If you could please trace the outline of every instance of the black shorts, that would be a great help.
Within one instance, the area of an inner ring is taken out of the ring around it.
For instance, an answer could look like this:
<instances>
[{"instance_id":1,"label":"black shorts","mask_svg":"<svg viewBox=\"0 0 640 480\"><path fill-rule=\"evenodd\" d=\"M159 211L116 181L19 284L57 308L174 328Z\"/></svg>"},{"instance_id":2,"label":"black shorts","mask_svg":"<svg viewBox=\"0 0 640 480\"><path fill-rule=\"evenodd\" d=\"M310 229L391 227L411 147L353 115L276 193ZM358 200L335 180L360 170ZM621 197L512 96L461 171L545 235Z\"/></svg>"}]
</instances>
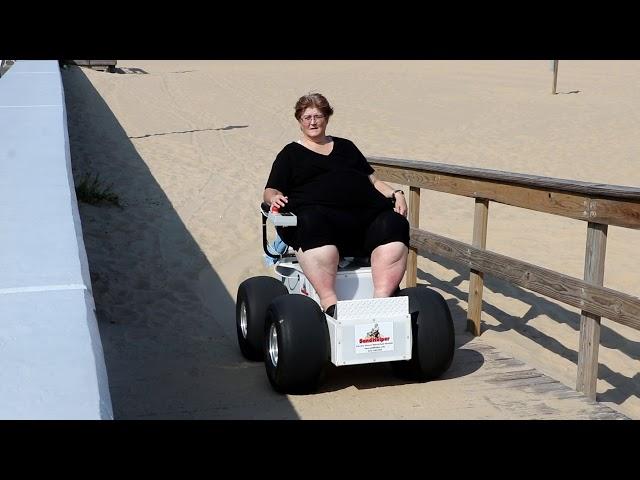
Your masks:
<instances>
[{"instance_id":1,"label":"black shorts","mask_svg":"<svg viewBox=\"0 0 640 480\"><path fill-rule=\"evenodd\" d=\"M304 251L326 245L335 245L338 249L341 256L370 256L372 251L378 246L397 241L409 246L409 224L406 218L390 208L380 209L346 209L321 206L300 207L295 213L297 217L297 227L278 227L277 231L284 242L296 250L300 248Z\"/></svg>"}]
</instances>

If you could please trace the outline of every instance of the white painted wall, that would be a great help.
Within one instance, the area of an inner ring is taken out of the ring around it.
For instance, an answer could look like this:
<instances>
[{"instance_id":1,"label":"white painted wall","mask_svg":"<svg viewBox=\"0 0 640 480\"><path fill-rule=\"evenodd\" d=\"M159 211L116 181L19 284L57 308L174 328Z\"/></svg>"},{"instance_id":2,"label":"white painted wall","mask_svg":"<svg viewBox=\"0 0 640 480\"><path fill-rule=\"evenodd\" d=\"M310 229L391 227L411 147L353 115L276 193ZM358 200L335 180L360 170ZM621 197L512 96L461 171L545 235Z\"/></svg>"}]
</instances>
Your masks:
<instances>
[{"instance_id":1,"label":"white painted wall","mask_svg":"<svg viewBox=\"0 0 640 480\"><path fill-rule=\"evenodd\" d=\"M0 419L113 419L113 414L102 347L96 320L87 260L72 176L63 86L57 61L18 61L0 79Z\"/></svg>"}]
</instances>

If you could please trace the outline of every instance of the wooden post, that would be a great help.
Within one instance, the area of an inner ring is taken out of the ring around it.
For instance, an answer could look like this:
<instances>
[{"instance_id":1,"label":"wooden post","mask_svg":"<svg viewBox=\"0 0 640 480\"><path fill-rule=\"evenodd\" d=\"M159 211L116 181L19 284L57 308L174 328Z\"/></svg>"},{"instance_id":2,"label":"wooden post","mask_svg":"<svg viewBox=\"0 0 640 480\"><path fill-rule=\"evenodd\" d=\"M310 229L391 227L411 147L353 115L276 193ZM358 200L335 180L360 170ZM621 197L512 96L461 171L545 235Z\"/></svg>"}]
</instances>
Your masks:
<instances>
[{"instance_id":1,"label":"wooden post","mask_svg":"<svg viewBox=\"0 0 640 480\"><path fill-rule=\"evenodd\" d=\"M553 83L552 94L556 95L557 78L559 62L558 60L553 60Z\"/></svg>"},{"instance_id":2,"label":"wooden post","mask_svg":"<svg viewBox=\"0 0 640 480\"><path fill-rule=\"evenodd\" d=\"M409 206L408 217L407 217L411 227L415 228L419 228L420 196L420 187L410 187L409 198ZM417 249L411 247L408 254L406 276L406 287L415 287L417 283Z\"/></svg>"},{"instance_id":3,"label":"wooden post","mask_svg":"<svg viewBox=\"0 0 640 480\"><path fill-rule=\"evenodd\" d=\"M591 399L595 401L598 373L598 353L600 337L600 317L585 311L581 311L577 382L576 390L582 392ZM603 285L607 233L608 225L588 222L588 226L585 258L584 281L599 286Z\"/></svg>"},{"instance_id":4,"label":"wooden post","mask_svg":"<svg viewBox=\"0 0 640 480\"><path fill-rule=\"evenodd\" d=\"M480 335L483 284L483 273L477 270L471 269L470 274L469 295L467 319L467 330L477 336ZM486 245L489 200L485 199L475 198L475 205L473 235L472 245L477 248L485 249Z\"/></svg>"}]
</instances>

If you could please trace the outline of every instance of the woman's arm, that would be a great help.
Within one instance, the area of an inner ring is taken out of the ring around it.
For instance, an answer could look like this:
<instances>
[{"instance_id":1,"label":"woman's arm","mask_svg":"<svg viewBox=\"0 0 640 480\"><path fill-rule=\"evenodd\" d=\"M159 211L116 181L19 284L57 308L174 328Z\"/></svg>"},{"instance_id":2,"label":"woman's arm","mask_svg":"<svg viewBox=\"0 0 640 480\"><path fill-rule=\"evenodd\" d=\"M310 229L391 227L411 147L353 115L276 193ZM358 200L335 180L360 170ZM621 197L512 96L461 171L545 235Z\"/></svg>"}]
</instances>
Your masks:
<instances>
[{"instance_id":1,"label":"woman's arm","mask_svg":"<svg viewBox=\"0 0 640 480\"><path fill-rule=\"evenodd\" d=\"M403 194L399 192L395 193L393 192L397 191L386 183L376 178L374 174L370 174L369 178L374 187L383 195L388 198L393 198L395 195L395 206L394 211L395 211L406 217L408 211L406 200Z\"/></svg>"},{"instance_id":2,"label":"woman's arm","mask_svg":"<svg viewBox=\"0 0 640 480\"><path fill-rule=\"evenodd\" d=\"M263 201L270 205L276 204L275 205L281 208L285 206L288 201L288 197L284 196L279 190L271 188L265 188L263 195Z\"/></svg>"}]
</instances>

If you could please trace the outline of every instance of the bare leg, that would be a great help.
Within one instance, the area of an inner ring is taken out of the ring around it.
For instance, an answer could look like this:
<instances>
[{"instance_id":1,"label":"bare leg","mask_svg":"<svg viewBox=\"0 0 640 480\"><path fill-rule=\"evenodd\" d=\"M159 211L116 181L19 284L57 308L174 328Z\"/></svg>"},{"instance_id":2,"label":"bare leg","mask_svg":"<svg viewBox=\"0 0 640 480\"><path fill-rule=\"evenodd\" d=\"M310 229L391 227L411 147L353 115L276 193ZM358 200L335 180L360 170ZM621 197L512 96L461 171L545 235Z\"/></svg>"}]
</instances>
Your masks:
<instances>
[{"instance_id":1,"label":"bare leg","mask_svg":"<svg viewBox=\"0 0 640 480\"><path fill-rule=\"evenodd\" d=\"M335 290L335 285L336 275L339 258L339 253L337 247L333 245L327 245L303 251L300 248L296 254L305 275L311 283L319 296L323 311L330 306L337 303L337 298Z\"/></svg>"},{"instance_id":2,"label":"bare leg","mask_svg":"<svg viewBox=\"0 0 640 480\"><path fill-rule=\"evenodd\" d=\"M408 249L402 242L393 242L376 247L373 251L371 257L372 274L374 286L374 297L389 297L394 293L401 281L406 269Z\"/></svg>"}]
</instances>

